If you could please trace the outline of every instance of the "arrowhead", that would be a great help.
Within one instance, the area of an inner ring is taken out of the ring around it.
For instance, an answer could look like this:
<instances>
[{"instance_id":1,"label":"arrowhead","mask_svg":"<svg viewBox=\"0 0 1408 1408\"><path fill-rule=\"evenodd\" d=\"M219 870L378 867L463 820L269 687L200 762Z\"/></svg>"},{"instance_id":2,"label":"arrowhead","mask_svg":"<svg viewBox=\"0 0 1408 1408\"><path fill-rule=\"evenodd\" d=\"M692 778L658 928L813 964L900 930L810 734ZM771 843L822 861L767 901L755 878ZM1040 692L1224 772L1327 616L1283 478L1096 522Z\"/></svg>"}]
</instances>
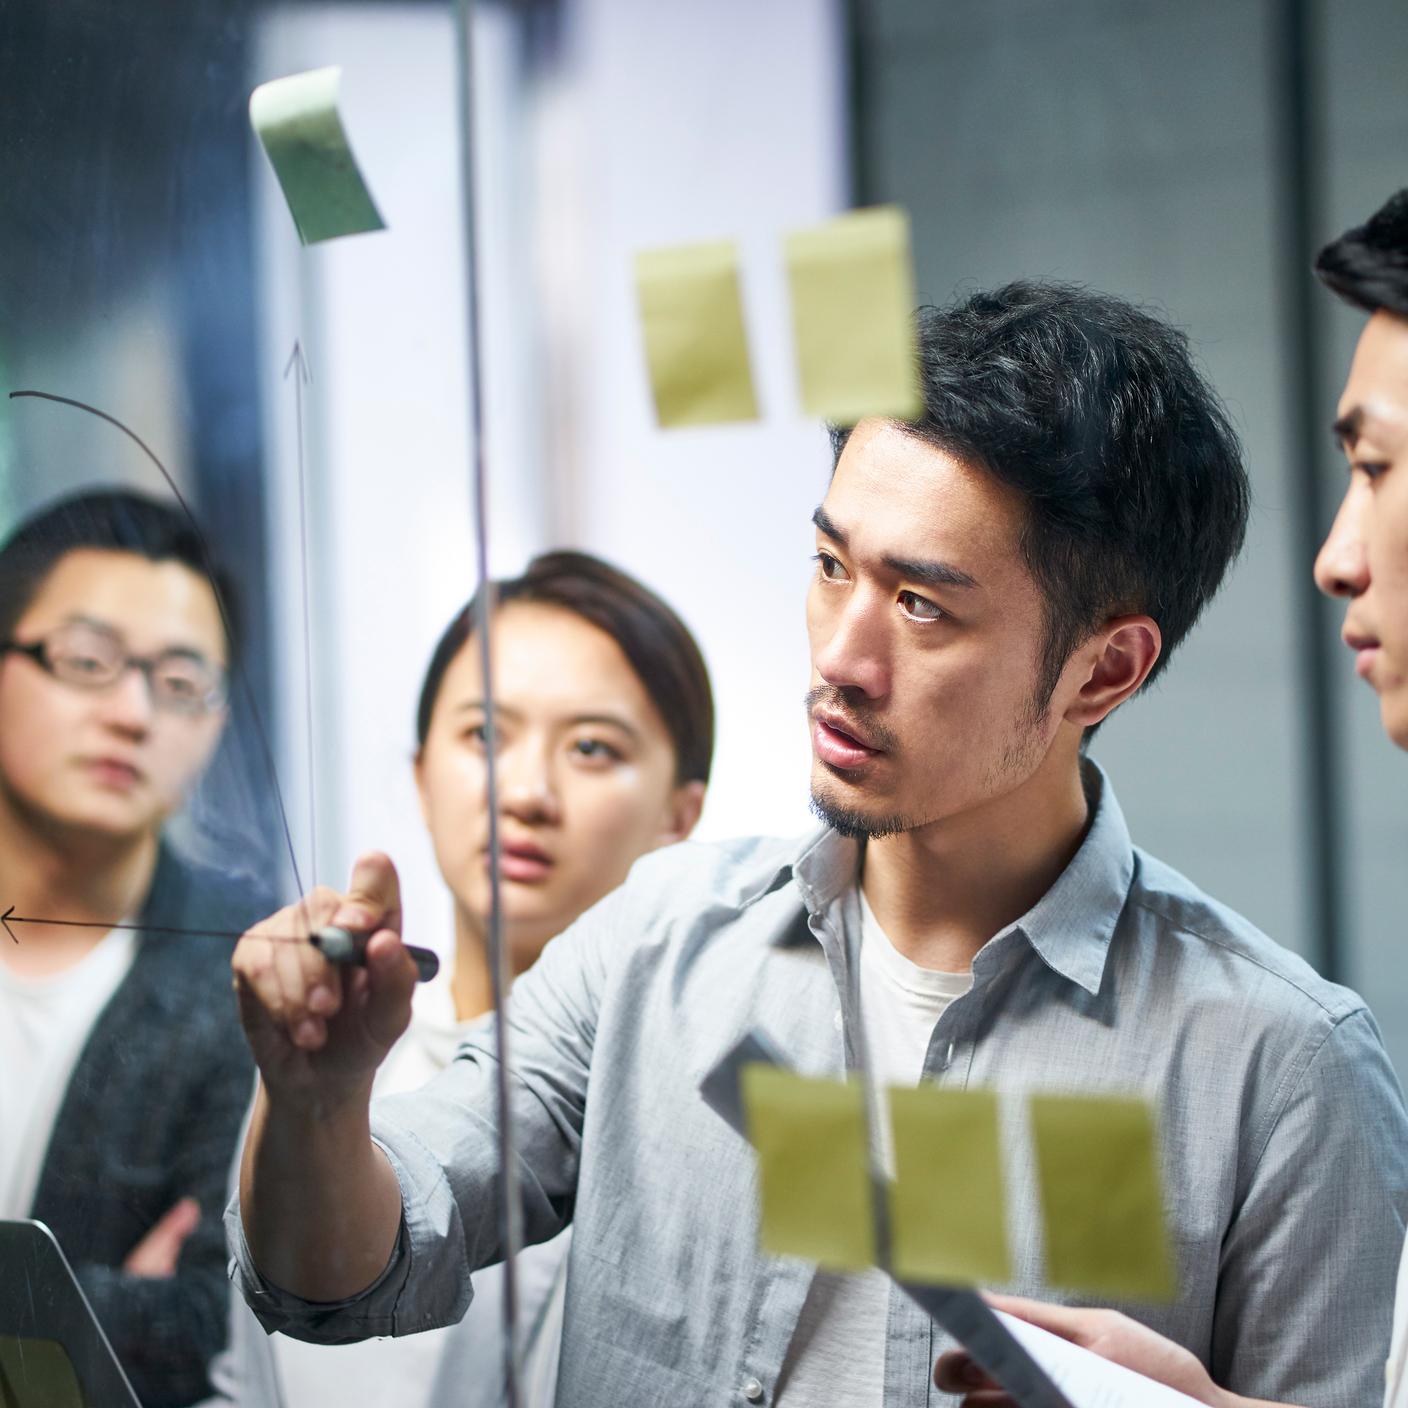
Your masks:
<instances>
[{"instance_id":1,"label":"arrowhead","mask_svg":"<svg viewBox=\"0 0 1408 1408\"><path fill-rule=\"evenodd\" d=\"M284 379L287 379L292 370L297 366L299 379L302 383L307 384L311 381L306 358L301 348L301 342L296 339L293 345L292 351L283 373Z\"/></svg>"},{"instance_id":2,"label":"arrowhead","mask_svg":"<svg viewBox=\"0 0 1408 1408\"><path fill-rule=\"evenodd\" d=\"M9 925L8 921L13 914L15 906L12 904L0 918L0 923L11 938L13 942L18 943L18 939Z\"/></svg>"}]
</instances>

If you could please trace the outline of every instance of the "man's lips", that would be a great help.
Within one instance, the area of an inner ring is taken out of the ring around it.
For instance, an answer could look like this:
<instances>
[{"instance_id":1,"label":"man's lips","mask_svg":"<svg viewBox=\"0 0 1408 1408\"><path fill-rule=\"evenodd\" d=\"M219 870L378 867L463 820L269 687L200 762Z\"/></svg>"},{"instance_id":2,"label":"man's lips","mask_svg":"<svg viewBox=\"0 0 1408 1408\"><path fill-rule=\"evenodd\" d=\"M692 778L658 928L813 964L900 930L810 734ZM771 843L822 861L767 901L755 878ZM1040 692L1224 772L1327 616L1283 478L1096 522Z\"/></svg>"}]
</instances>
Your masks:
<instances>
[{"instance_id":1,"label":"man's lips","mask_svg":"<svg viewBox=\"0 0 1408 1408\"><path fill-rule=\"evenodd\" d=\"M868 743L854 725L838 716L818 712L814 717L813 740L814 750L821 761L839 769L855 769L883 751Z\"/></svg>"},{"instance_id":2,"label":"man's lips","mask_svg":"<svg viewBox=\"0 0 1408 1408\"><path fill-rule=\"evenodd\" d=\"M1367 679L1379 656L1380 646L1378 639L1346 627L1342 633L1342 638L1347 646L1356 653L1355 669L1359 677Z\"/></svg>"},{"instance_id":3,"label":"man's lips","mask_svg":"<svg viewBox=\"0 0 1408 1408\"><path fill-rule=\"evenodd\" d=\"M121 790L131 790L145 779L142 770L129 761L115 757L80 758L80 765L88 775L101 785Z\"/></svg>"}]
</instances>

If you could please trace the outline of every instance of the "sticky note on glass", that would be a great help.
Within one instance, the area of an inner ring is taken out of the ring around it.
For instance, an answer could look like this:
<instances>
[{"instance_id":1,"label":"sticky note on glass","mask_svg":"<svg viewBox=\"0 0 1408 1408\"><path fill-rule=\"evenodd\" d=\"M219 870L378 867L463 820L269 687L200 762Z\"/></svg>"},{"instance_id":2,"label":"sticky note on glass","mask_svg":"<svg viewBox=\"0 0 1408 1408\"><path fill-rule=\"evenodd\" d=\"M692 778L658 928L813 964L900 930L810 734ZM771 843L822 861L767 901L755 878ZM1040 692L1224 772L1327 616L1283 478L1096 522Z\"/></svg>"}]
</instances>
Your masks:
<instances>
[{"instance_id":1,"label":"sticky note on glass","mask_svg":"<svg viewBox=\"0 0 1408 1408\"><path fill-rule=\"evenodd\" d=\"M875 1262L874 1222L866 1118L859 1084L809 1078L760 1062L744 1068L741 1083L748 1135L758 1154L761 1198L761 1242L766 1251L803 1257L832 1270L863 1270Z\"/></svg>"},{"instance_id":2,"label":"sticky note on glass","mask_svg":"<svg viewBox=\"0 0 1408 1408\"><path fill-rule=\"evenodd\" d=\"M922 412L913 317L915 298L909 219L900 207L886 206L852 212L822 225L787 236L785 249L802 404L807 413L838 424L852 424L870 415L914 421Z\"/></svg>"},{"instance_id":3,"label":"sticky note on glass","mask_svg":"<svg viewBox=\"0 0 1408 1408\"><path fill-rule=\"evenodd\" d=\"M648 369L658 424L665 427L713 424L757 419L758 415L742 309L736 245L728 241L642 251L635 258L636 285Z\"/></svg>"},{"instance_id":4,"label":"sticky note on glass","mask_svg":"<svg viewBox=\"0 0 1408 1408\"><path fill-rule=\"evenodd\" d=\"M889 1090L889 1103L897 1174L890 1190L892 1271L898 1280L930 1284L958 1285L1004 1282L1012 1276L1007 1242L997 1096L993 1091L921 1087Z\"/></svg>"},{"instance_id":5,"label":"sticky note on glass","mask_svg":"<svg viewBox=\"0 0 1408 1408\"><path fill-rule=\"evenodd\" d=\"M338 105L341 69L327 67L267 82L256 88L250 98L250 120L275 172L303 245L386 228L363 179L340 119Z\"/></svg>"},{"instance_id":6,"label":"sticky note on glass","mask_svg":"<svg viewBox=\"0 0 1408 1408\"><path fill-rule=\"evenodd\" d=\"M1045 1224L1047 1278L1052 1285L1093 1295L1167 1302L1175 1296L1175 1277L1167 1233L1153 1110L1146 1102L1134 1098L1042 1095L1031 1098L1030 1109Z\"/></svg>"}]
</instances>

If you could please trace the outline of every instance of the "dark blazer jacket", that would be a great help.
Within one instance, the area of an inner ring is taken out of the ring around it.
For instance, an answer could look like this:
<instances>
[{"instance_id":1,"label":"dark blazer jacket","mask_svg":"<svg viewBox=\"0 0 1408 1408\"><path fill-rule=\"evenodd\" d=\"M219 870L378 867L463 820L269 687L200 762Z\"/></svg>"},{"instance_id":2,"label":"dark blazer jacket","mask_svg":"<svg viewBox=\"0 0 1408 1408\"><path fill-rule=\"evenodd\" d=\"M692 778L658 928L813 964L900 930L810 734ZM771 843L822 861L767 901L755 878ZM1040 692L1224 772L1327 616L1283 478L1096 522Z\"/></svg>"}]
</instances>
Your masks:
<instances>
[{"instance_id":1,"label":"dark blazer jacket","mask_svg":"<svg viewBox=\"0 0 1408 1408\"><path fill-rule=\"evenodd\" d=\"M208 1363L225 1343L229 1289L221 1217L238 1134L253 1088L253 1063L238 1021L230 968L233 939L148 932L139 935L133 965L90 1031L61 1104L37 1186L32 1215L50 1227L70 1262L145 1408L176 1408L206 1395ZM156 927L241 931L274 907L268 894L192 865L164 847L139 922ZM202 1218L183 1248L176 1274L167 1280L124 1274L121 1263L159 1218L186 1194L198 1200Z\"/></svg>"}]
</instances>

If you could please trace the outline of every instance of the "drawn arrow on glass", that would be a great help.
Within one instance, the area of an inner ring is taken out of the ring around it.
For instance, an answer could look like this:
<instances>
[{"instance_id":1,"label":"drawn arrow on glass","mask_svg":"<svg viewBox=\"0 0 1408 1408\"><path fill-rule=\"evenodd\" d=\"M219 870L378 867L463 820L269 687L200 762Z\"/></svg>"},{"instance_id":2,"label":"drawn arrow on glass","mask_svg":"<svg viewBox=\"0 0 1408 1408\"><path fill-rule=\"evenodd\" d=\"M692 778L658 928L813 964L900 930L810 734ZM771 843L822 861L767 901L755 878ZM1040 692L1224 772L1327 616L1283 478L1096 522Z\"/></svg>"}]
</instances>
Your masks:
<instances>
[{"instance_id":1,"label":"drawn arrow on glass","mask_svg":"<svg viewBox=\"0 0 1408 1408\"><path fill-rule=\"evenodd\" d=\"M106 932L121 930L148 934L219 938L238 940L244 937L244 931L233 931L156 925L148 923L112 923L104 921L80 921L15 915L13 903L0 917L0 923L15 944L19 941L10 924L32 924L102 930ZM261 932L257 937L272 941L310 944L319 949L334 963L365 964L366 941L371 937L371 931L353 931L334 926L327 926L312 932L298 935L273 935ZM407 944L405 949L415 963L420 981L429 983L437 974L441 963L434 951Z\"/></svg>"},{"instance_id":2,"label":"drawn arrow on glass","mask_svg":"<svg viewBox=\"0 0 1408 1408\"><path fill-rule=\"evenodd\" d=\"M19 916L14 914L15 905L11 905L0 918L0 922L14 942L20 942L10 925L39 924L53 926L98 929L106 931L123 930L156 934L181 935L238 939L242 937L244 931L229 931L163 926L141 923L114 923L103 921L80 921L39 917ZM306 936L300 936L297 941L306 941Z\"/></svg>"},{"instance_id":3,"label":"drawn arrow on glass","mask_svg":"<svg viewBox=\"0 0 1408 1408\"><path fill-rule=\"evenodd\" d=\"M301 573L305 683L305 723L308 773L308 819L312 882L316 886L317 865L316 792L315 773L313 672L309 564L308 518L304 439L303 389L312 379L300 339L296 339L282 376L285 382L293 375L295 394L299 519L301 551Z\"/></svg>"}]
</instances>

